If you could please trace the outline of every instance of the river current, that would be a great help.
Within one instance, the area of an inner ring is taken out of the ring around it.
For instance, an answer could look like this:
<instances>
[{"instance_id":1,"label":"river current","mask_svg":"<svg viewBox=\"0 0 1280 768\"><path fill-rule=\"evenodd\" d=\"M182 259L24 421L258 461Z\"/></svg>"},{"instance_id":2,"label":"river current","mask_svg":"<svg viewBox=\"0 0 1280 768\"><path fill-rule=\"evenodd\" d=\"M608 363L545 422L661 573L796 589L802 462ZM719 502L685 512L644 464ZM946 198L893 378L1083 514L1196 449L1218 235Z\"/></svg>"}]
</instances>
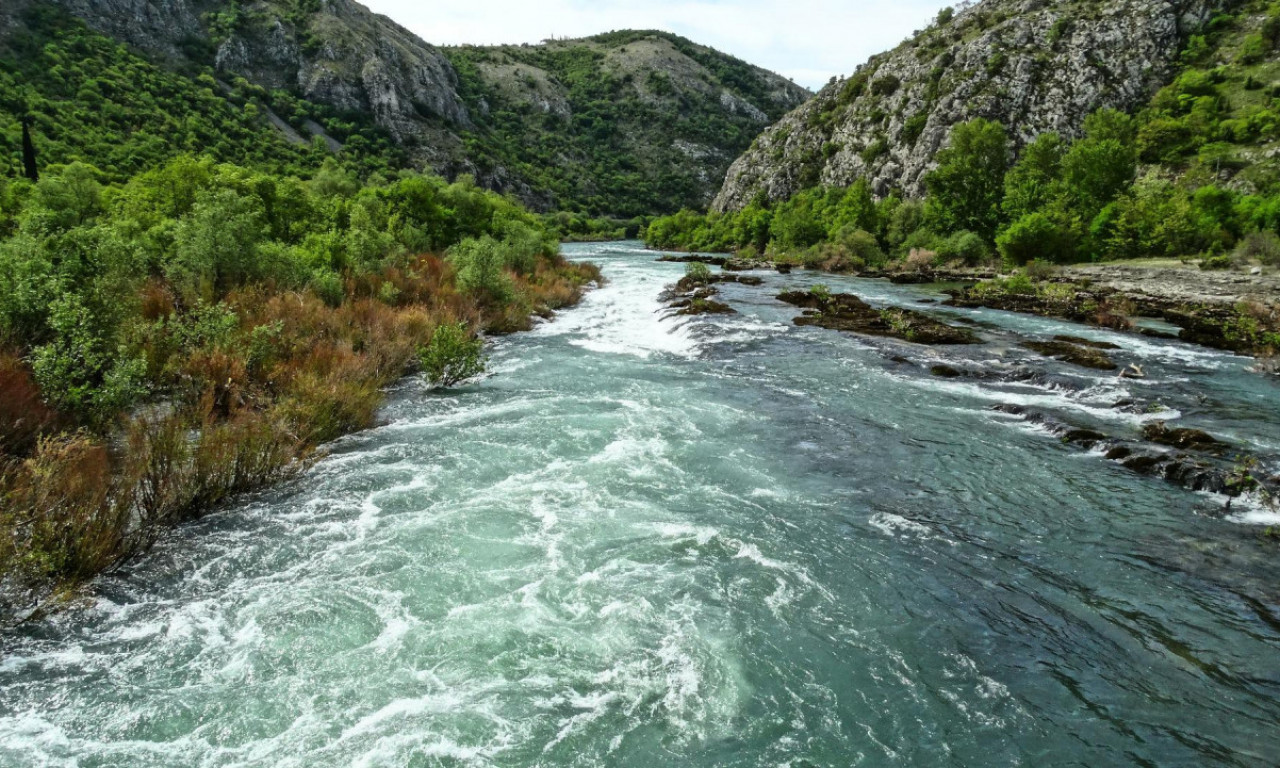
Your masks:
<instances>
[{"instance_id":1,"label":"river current","mask_svg":"<svg viewBox=\"0 0 1280 768\"><path fill-rule=\"evenodd\" d=\"M552 321L492 344L491 376L458 390L433 394L409 379L393 391L381 427L346 438L299 481L243 500L166 536L149 555L96 582L83 605L0 635L0 766L791 766L1274 766L1280 763L1280 545L1259 535L1275 514L1142 477L991 407L1015 402L1109 434L1136 435L1148 419L1175 419L1267 456L1280 456L1280 388L1231 354L1046 319L920 304L937 289L805 274L763 274L765 286L723 285L722 296L740 314L705 318L667 318L657 296L684 271L634 244L565 246L569 256L599 262L610 282ZM943 350L792 325L796 310L773 299L779 289L816 283L973 325L986 344ZM1117 362L1142 364L1148 378L1131 381L1037 357L1016 342L1064 333L1119 343ZM933 362L959 363L992 376L943 380L927 373ZM997 374L1021 363L1045 374L1012 382Z\"/></svg>"}]
</instances>

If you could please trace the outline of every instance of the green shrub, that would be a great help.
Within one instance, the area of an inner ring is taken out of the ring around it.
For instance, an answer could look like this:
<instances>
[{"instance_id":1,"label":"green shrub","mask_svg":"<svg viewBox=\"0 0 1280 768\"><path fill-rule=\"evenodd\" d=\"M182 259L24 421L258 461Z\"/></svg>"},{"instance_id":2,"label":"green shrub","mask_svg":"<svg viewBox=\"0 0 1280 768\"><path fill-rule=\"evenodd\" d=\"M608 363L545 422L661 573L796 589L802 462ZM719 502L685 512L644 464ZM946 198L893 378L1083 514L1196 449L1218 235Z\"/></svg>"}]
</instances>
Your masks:
<instances>
[{"instance_id":1,"label":"green shrub","mask_svg":"<svg viewBox=\"0 0 1280 768\"><path fill-rule=\"evenodd\" d=\"M991 255L991 251L987 243L977 234L967 231L962 231L952 235L941 242L936 249L938 259L943 262L960 261L967 266L975 266L988 260Z\"/></svg>"},{"instance_id":2,"label":"green shrub","mask_svg":"<svg viewBox=\"0 0 1280 768\"><path fill-rule=\"evenodd\" d=\"M871 90L873 94L881 96L889 96L897 92L901 85L901 80L895 75L889 74L876 79L871 83Z\"/></svg>"},{"instance_id":3,"label":"green shrub","mask_svg":"<svg viewBox=\"0 0 1280 768\"><path fill-rule=\"evenodd\" d=\"M1037 212L1028 214L1017 220L996 238L997 249L1006 262L1013 265L1023 265L1037 258L1061 263L1072 260L1075 254L1075 237L1046 213Z\"/></svg>"},{"instance_id":4,"label":"green shrub","mask_svg":"<svg viewBox=\"0 0 1280 768\"><path fill-rule=\"evenodd\" d=\"M435 387L451 387L482 374L486 369L486 361L483 355L483 340L470 333L464 323L440 325L434 332L429 343L419 350L419 360L428 383Z\"/></svg>"},{"instance_id":5,"label":"green shrub","mask_svg":"<svg viewBox=\"0 0 1280 768\"><path fill-rule=\"evenodd\" d=\"M928 123L929 115L923 112L910 117L904 122L900 137L905 142L914 146L923 132Z\"/></svg>"},{"instance_id":6,"label":"green shrub","mask_svg":"<svg viewBox=\"0 0 1280 768\"><path fill-rule=\"evenodd\" d=\"M1206 258L1201 261L1199 266L1201 270L1223 270L1230 269L1233 265L1232 260L1229 256L1223 255L1219 255Z\"/></svg>"},{"instance_id":7,"label":"green shrub","mask_svg":"<svg viewBox=\"0 0 1280 768\"><path fill-rule=\"evenodd\" d=\"M1058 271L1058 267L1051 263L1038 259L1034 259L1027 262L1023 270L1026 275L1033 280L1038 282L1047 280L1056 275Z\"/></svg>"},{"instance_id":8,"label":"green shrub","mask_svg":"<svg viewBox=\"0 0 1280 768\"><path fill-rule=\"evenodd\" d=\"M699 262L691 262L686 267L685 274L685 278L691 282L702 284L710 282L712 275L710 268L706 264Z\"/></svg>"},{"instance_id":9,"label":"green shrub","mask_svg":"<svg viewBox=\"0 0 1280 768\"><path fill-rule=\"evenodd\" d=\"M310 288L326 305L336 308L342 304L346 296L346 291L343 279L337 273L330 270L319 270L313 274L310 283Z\"/></svg>"},{"instance_id":10,"label":"green shrub","mask_svg":"<svg viewBox=\"0 0 1280 768\"><path fill-rule=\"evenodd\" d=\"M82 421L96 427L103 426L145 394L145 361L129 357L111 343L88 308L73 293L56 301L51 309L49 323L55 335L54 340L33 350L31 364L34 377L46 399L55 409L74 415Z\"/></svg>"},{"instance_id":11,"label":"green shrub","mask_svg":"<svg viewBox=\"0 0 1280 768\"><path fill-rule=\"evenodd\" d=\"M1245 37L1238 52L1237 60L1240 64L1251 65L1262 61L1269 55L1273 48L1273 43L1261 34L1255 33Z\"/></svg>"},{"instance_id":12,"label":"green shrub","mask_svg":"<svg viewBox=\"0 0 1280 768\"><path fill-rule=\"evenodd\" d=\"M1008 293L1020 295L1032 295L1036 293L1036 286L1031 277L1024 272L1019 272L1002 281L1002 286Z\"/></svg>"},{"instance_id":13,"label":"green shrub","mask_svg":"<svg viewBox=\"0 0 1280 768\"><path fill-rule=\"evenodd\" d=\"M859 154L864 163L869 165L889 152L889 144L887 139L883 136L879 136Z\"/></svg>"},{"instance_id":14,"label":"green shrub","mask_svg":"<svg viewBox=\"0 0 1280 768\"><path fill-rule=\"evenodd\" d=\"M510 300L513 292L513 285L504 271L507 260L503 245L488 234L480 238L466 239L449 250L449 260L456 268L458 285L467 292L495 303L504 303Z\"/></svg>"},{"instance_id":15,"label":"green shrub","mask_svg":"<svg viewBox=\"0 0 1280 768\"><path fill-rule=\"evenodd\" d=\"M1255 260L1265 265L1274 266L1280 266L1280 238L1272 231L1260 231L1247 234L1238 243L1232 255L1234 260L1245 261Z\"/></svg>"}]
</instances>

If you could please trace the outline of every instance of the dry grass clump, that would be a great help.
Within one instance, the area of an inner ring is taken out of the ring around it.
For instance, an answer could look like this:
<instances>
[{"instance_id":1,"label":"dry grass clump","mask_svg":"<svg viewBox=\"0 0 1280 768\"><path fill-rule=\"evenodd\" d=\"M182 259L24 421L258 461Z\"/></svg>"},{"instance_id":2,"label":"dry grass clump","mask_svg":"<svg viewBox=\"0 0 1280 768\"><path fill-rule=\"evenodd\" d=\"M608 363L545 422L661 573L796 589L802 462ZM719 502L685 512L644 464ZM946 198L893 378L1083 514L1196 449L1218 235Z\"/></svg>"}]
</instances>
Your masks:
<instances>
[{"instance_id":1,"label":"dry grass clump","mask_svg":"<svg viewBox=\"0 0 1280 768\"><path fill-rule=\"evenodd\" d=\"M0 351L0 460L5 455L21 457L29 453L41 435L53 430L60 421L59 416L43 402L40 393L28 367L14 352Z\"/></svg>"}]
</instances>

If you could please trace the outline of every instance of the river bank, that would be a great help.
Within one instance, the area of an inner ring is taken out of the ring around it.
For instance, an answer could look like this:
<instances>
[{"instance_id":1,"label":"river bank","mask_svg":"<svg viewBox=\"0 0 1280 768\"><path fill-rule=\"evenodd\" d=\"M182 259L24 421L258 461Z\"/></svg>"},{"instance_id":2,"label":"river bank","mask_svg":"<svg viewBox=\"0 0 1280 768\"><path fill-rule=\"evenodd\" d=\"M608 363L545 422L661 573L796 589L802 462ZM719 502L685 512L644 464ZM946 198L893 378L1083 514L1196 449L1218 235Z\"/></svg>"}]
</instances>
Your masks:
<instances>
[{"instance_id":1,"label":"river bank","mask_svg":"<svg viewBox=\"0 0 1280 768\"><path fill-rule=\"evenodd\" d=\"M1270 359L1280 352L1280 274L1233 270L1202 270L1190 265L1167 261L1073 265L1053 268L1033 279L987 267L961 268L913 268L845 270L833 273L867 279L885 279L894 284L947 285L952 306L990 308L1066 319L1121 330L1156 335L1164 334L1206 346ZM786 273L799 268L821 271L816 265L802 267L785 260L746 259L728 254L685 253L661 256L660 260L678 263L704 263L731 271L772 270Z\"/></svg>"}]
</instances>

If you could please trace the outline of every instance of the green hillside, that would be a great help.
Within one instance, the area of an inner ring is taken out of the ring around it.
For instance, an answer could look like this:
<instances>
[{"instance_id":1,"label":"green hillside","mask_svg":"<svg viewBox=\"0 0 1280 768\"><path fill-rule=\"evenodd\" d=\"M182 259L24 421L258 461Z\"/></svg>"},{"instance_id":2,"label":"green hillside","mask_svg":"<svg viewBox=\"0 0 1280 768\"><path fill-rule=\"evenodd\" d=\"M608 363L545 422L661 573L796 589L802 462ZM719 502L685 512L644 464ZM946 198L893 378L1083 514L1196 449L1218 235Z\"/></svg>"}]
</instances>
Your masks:
<instances>
[{"instance_id":1,"label":"green hillside","mask_svg":"<svg viewBox=\"0 0 1280 768\"><path fill-rule=\"evenodd\" d=\"M323 126L328 137L343 144L338 159L362 175L406 167L407 155L380 130L359 115L337 115L333 109L299 99L282 90L269 91L240 79L220 81L211 69L191 66L184 73L156 65L126 47L90 30L81 22L54 7L34 5L22 15L25 33L6 36L0 53L0 176L17 177L21 169L21 116L29 116L41 165L63 164L78 160L93 164L110 180L121 180L181 154L195 153L276 173L308 173L332 154L324 138L311 138L302 127L307 120ZM272 115L298 128L288 136L271 124Z\"/></svg>"},{"instance_id":2,"label":"green hillside","mask_svg":"<svg viewBox=\"0 0 1280 768\"><path fill-rule=\"evenodd\" d=\"M749 146L762 129L808 97L808 92L780 77L675 35L654 31L620 31L580 40L550 41L538 46L464 47L445 50L460 77L460 93L478 127L465 133L468 155L484 174L500 167L548 198L547 203L556 208L628 216L668 212L689 205L705 205L716 191L730 162Z\"/></svg>"}]
</instances>

